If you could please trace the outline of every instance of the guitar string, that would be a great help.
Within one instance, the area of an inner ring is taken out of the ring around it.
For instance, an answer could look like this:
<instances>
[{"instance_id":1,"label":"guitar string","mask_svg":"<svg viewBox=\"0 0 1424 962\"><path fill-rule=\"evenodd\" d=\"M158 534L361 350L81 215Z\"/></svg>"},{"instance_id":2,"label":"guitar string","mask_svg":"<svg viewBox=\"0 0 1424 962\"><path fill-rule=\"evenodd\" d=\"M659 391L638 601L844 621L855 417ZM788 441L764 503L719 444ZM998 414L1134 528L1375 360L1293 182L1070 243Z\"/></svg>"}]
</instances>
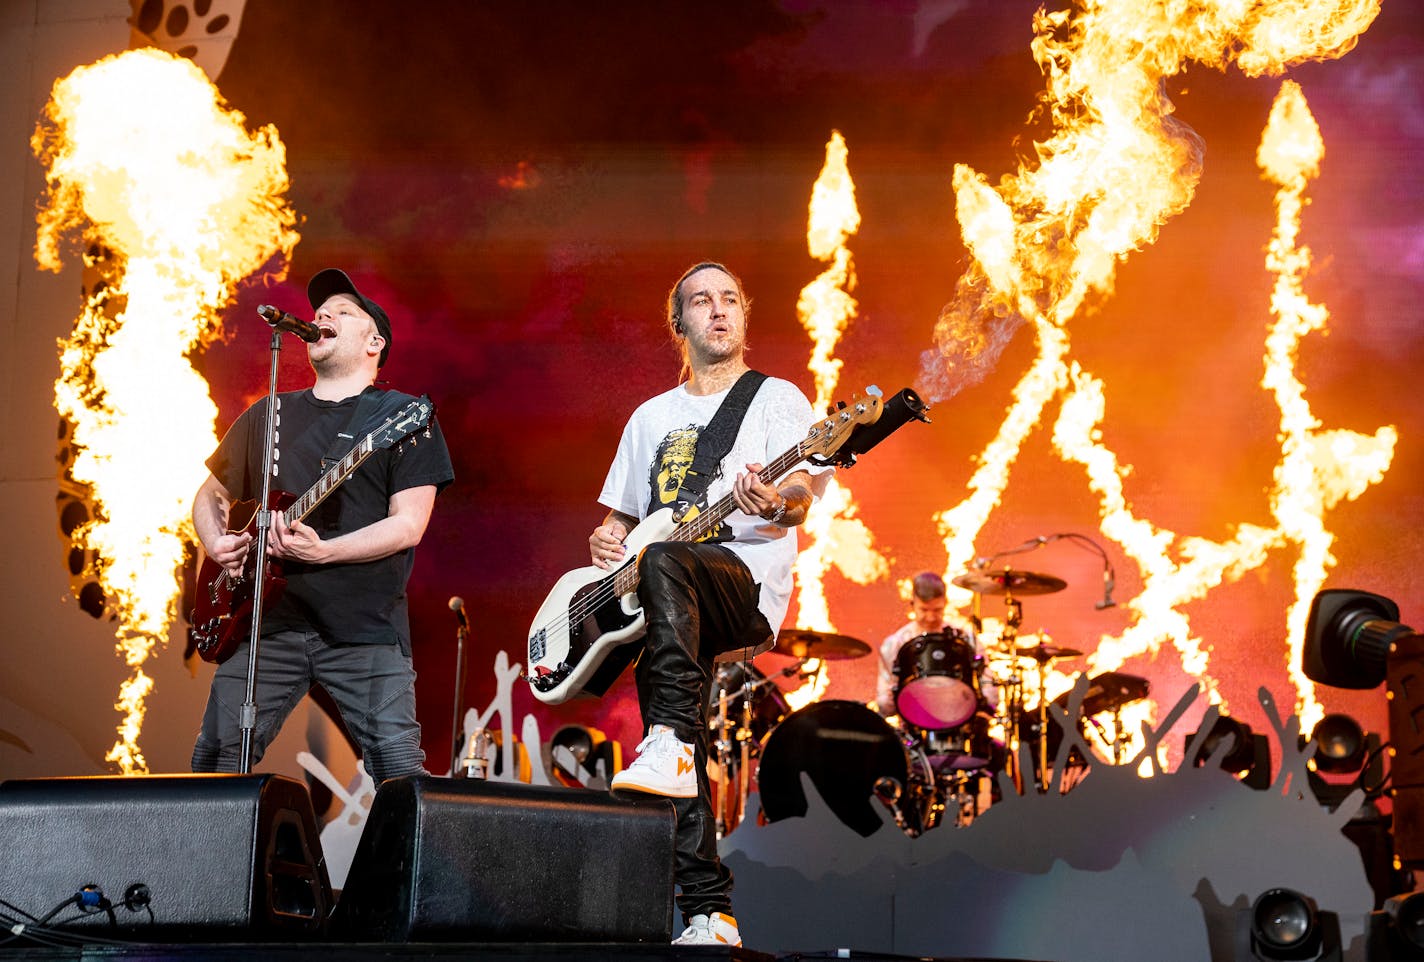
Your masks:
<instances>
[{"instance_id":1,"label":"guitar string","mask_svg":"<svg viewBox=\"0 0 1424 962\"><path fill-rule=\"evenodd\" d=\"M295 516L295 520L299 522L311 512L376 450L374 439L378 435L414 417L411 429L400 438L392 440L392 444L412 434L423 424L428 423L430 408L427 397L412 402L370 432L335 465L321 476L291 507L299 508L329 479L340 475L322 494ZM226 568L221 568L215 581L217 587L224 588L230 584L235 587L239 582L230 575ZM347 467L347 463L359 454L359 458Z\"/></svg>"},{"instance_id":2,"label":"guitar string","mask_svg":"<svg viewBox=\"0 0 1424 962\"><path fill-rule=\"evenodd\" d=\"M636 586L637 576L636 568L625 565L602 580L595 590L567 607L565 612L555 617L539 630L546 634L556 629L570 635L569 626L575 621L582 621L593 611L610 601L627 593ZM675 529L667 540L685 541L699 539L712 524L720 523L732 498L727 494L710 509ZM807 437L768 466L773 477L778 477L806 459L805 449L811 442L819 439L821 429L829 432L837 426L833 416L831 420L820 422L809 431ZM617 590L620 577L635 582L626 590ZM838 443L825 453L830 454L840 447ZM841 414L843 427L847 415ZM716 518L715 522L709 522L708 518Z\"/></svg>"},{"instance_id":3,"label":"guitar string","mask_svg":"<svg viewBox=\"0 0 1424 962\"><path fill-rule=\"evenodd\" d=\"M539 630L546 634L556 629L571 635L569 626L575 622L581 622L595 610L612 600L628 593L636 587L637 579L636 562L626 565L601 580L596 589L565 608L565 612L557 616ZM675 528L666 540L675 541L695 541L723 519L729 512L726 506L735 502L729 493L707 510ZM817 437L820 426L812 429L808 437L769 464L771 476L778 477L805 460L805 447ZM630 570L632 574L622 579L634 581L626 590L617 590L616 582Z\"/></svg>"}]
</instances>

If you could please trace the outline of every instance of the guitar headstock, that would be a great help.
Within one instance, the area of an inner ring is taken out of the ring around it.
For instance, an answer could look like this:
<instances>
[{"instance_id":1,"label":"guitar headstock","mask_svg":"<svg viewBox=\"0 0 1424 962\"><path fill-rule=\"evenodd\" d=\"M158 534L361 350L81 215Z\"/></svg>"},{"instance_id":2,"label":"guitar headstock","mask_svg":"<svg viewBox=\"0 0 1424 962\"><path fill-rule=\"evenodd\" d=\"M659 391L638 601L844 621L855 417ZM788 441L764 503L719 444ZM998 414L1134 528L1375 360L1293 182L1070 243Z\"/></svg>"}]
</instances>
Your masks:
<instances>
[{"instance_id":1,"label":"guitar headstock","mask_svg":"<svg viewBox=\"0 0 1424 962\"><path fill-rule=\"evenodd\" d=\"M389 448L422 429L428 427L434 412L434 406L428 396L423 396L406 405L371 433L372 449L380 449Z\"/></svg>"},{"instance_id":2,"label":"guitar headstock","mask_svg":"<svg viewBox=\"0 0 1424 962\"><path fill-rule=\"evenodd\" d=\"M815 463L854 463L853 454L847 461L834 457L858 426L875 424L883 411L883 401L880 390L874 385L867 387L865 396L853 395L850 402L838 402L836 406L825 418L813 425L802 445L802 453Z\"/></svg>"}]
</instances>

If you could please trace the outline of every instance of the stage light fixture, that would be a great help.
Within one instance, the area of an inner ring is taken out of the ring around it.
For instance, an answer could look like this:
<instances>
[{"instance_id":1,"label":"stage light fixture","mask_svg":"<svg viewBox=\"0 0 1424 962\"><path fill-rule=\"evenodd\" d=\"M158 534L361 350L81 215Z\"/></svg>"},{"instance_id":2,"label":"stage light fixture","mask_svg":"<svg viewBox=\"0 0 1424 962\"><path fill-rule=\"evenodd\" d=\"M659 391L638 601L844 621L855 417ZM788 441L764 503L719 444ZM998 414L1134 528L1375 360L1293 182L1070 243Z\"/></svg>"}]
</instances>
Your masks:
<instances>
[{"instance_id":1,"label":"stage light fixture","mask_svg":"<svg viewBox=\"0 0 1424 962\"><path fill-rule=\"evenodd\" d=\"M1262 791L1270 786L1271 770L1269 742L1265 736L1254 734L1250 726L1227 715L1219 715L1204 739L1192 761L1194 767L1204 767L1211 756L1223 742L1230 740L1231 746L1220 762L1220 768L1238 777L1245 785ZM1186 736L1186 745L1190 746L1197 736L1197 731Z\"/></svg>"},{"instance_id":2,"label":"stage light fixture","mask_svg":"<svg viewBox=\"0 0 1424 962\"><path fill-rule=\"evenodd\" d=\"M1299 744L1302 749L1312 746L1307 762L1310 786L1317 800L1333 810L1357 787L1365 789L1369 800L1375 798L1384 780L1380 737L1373 733L1366 733L1358 721L1345 714L1332 713L1323 717L1309 737L1301 736ZM1325 780L1325 775L1355 775L1353 779L1347 782Z\"/></svg>"},{"instance_id":3,"label":"stage light fixture","mask_svg":"<svg viewBox=\"0 0 1424 962\"><path fill-rule=\"evenodd\" d=\"M1371 913L1368 923L1366 959L1370 962L1424 962L1424 892L1414 892L1387 899L1382 910Z\"/></svg>"},{"instance_id":4,"label":"stage light fixture","mask_svg":"<svg viewBox=\"0 0 1424 962\"><path fill-rule=\"evenodd\" d=\"M1386 661L1393 642L1402 635L1411 634L1413 630L1398 623L1399 611L1398 605L1383 596L1352 589L1326 589L1317 593L1312 602L1302 655L1302 669L1308 678L1329 686L1351 689L1367 689L1376 687L1386 680Z\"/></svg>"},{"instance_id":5,"label":"stage light fixture","mask_svg":"<svg viewBox=\"0 0 1424 962\"><path fill-rule=\"evenodd\" d=\"M1312 758L1316 770L1322 773L1345 774L1360 771L1366 759L1366 735L1362 727L1356 720L1345 714L1332 713L1324 716L1316 726L1310 738L1316 745Z\"/></svg>"},{"instance_id":6,"label":"stage light fixture","mask_svg":"<svg viewBox=\"0 0 1424 962\"><path fill-rule=\"evenodd\" d=\"M1237 958L1241 960L1260 960L1264 962L1338 962L1342 959L1338 917L1334 913L1320 911L1313 900L1289 888L1272 888L1258 896L1249 908L1239 911L1237 922Z\"/></svg>"},{"instance_id":7,"label":"stage light fixture","mask_svg":"<svg viewBox=\"0 0 1424 962\"><path fill-rule=\"evenodd\" d=\"M573 787L588 786L596 780L603 786L621 767L621 746L611 740L599 729L571 723L558 729L549 742L551 774L566 786Z\"/></svg>"},{"instance_id":8,"label":"stage light fixture","mask_svg":"<svg viewBox=\"0 0 1424 962\"><path fill-rule=\"evenodd\" d=\"M1424 637L1399 621L1399 605L1383 596L1352 589L1325 589L1313 598L1302 654L1302 670L1312 680L1335 687L1365 689L1387 682L1394 853L1400 865L1406 868L1424 867Z\"/></svg>"}]
</instances>

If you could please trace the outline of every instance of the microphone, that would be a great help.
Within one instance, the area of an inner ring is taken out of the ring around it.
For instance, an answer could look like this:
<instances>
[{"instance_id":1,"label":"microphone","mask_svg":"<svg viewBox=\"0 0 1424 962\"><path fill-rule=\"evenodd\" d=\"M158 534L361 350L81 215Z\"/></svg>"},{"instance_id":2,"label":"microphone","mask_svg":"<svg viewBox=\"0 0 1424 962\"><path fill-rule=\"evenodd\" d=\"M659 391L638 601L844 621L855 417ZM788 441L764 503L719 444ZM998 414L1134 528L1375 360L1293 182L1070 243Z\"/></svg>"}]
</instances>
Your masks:
<instances>
[{"instance_id":1,"label":"microphone","mask_svg":"<svg viewBox=\"0 0 1424 962\"><path fill-rule=\"evenodd\" d=\"M289 332L294 334L307 343L313 343L320 340L322 336L320 329L315 323L302 320L271 305L263 305L258 307L257 312L270 326L277 330Z\"/></svg>"},{"instance_id":2,"label":"microphone","mask_svg":"<svg viewBox=\"0 0 1424 962\"><path fill-rule=\"evenodd\" d=\"M1112 592L1115 585L1115 580L1112 568L1109 566L1104 568L1104 596L1102 600L1095 603L1095 609L1099 611L1114 607L1116 603L1112 597Z\"/></svg>"},{"instance_id":3,"label":"microphone","mask_svg":"<svg viewBox=\"0 0 1424 962\"><path fill-rule=\"evenodd\" d=\"M454 596L449 600L448 605L451 611L455 613L458 622L461 628L468 629L469 626L466 613L464 609L464 603L462 598L458 596Z\"/></svg>"}]
</instances>

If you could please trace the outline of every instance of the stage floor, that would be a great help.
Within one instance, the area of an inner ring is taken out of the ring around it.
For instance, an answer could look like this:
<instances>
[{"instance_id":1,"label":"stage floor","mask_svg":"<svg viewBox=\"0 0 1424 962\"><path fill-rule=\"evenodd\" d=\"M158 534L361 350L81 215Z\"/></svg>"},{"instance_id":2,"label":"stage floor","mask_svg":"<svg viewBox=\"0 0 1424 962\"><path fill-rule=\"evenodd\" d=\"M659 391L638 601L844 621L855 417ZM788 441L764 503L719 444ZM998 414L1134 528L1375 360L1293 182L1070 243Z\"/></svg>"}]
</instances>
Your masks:
<instances>
[{"instance_id":1,"label":"stage floor","mask_svg":"<svg viewBox=\"0 0 1424 962\"><path fill-rule=\"evenodd\" d=\"M418 960L496 960L500 962L612 962L684 962L688 960L724 959L733 962L794 962L829 959L851 959L860 962L902 962L913 959L923 962L992 962L996 960L892 955L858 951L767 954L749 948L691 947L640 944L572 943L523 944L493 943L196 943L174 944L92 943L72 946L12 945L0 946L0 959L21 962L250 962L257 955L265 962L304 962L328 960L363 962L414 962Z\"/></svg>"}]
</instances>

